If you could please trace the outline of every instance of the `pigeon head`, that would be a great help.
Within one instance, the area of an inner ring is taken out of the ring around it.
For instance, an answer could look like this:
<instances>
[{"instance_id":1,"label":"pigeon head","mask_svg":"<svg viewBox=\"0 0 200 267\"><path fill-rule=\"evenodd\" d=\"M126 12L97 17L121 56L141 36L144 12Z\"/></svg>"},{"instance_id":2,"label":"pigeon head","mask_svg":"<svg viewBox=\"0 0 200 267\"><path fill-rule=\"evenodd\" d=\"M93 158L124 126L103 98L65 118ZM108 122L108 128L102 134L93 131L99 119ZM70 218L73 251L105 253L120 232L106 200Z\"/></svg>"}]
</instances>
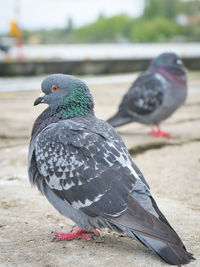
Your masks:
<instances>
[{"instance_id":1,"label":"pigeon head","mask_svg":"<svg viewBox=\"0 0 200 267\"><path fill-rule=\"evenodd\" d=\"M160 67L175 68L184 68L184 67L183 63L178 55L172 52L166 52L161 54L156 58L152 61L151 65L152 65L158 68Z\"/></svg>"},{"instance_id":2,"label":"pigeon head","mask_svg":"<svg viewBox=\"0 0 200 267\"><path fill-rule=\"evenodd\" d=\"M178 55L172 52L168 52L160 54L157 58L156 58L153 60L149 67L149 70L153 72L157 72L161 74L168 79L180 85L185 87L187 82L186 79L186 72L185 67L182 61Z\"/></svg>"},{"instance_id":3,"label":"pigeon head","mask_svg":"<svg viewBox=\"0 0 200 267\"><path fill-rule=\"evenodd\" d=\"M70 117L81 116L86 115L93 112L94 105L92 97L88 88L86 84L82 81L74 77L69 75L59 74L53 74L48 76L44 79L42 83L42 87L43 95L39 97L35 100L34 105L37 105L41 103L45 103L49 105L49 107L53 113L57 114L62 117Z\"/></svg>"}]
</instances>

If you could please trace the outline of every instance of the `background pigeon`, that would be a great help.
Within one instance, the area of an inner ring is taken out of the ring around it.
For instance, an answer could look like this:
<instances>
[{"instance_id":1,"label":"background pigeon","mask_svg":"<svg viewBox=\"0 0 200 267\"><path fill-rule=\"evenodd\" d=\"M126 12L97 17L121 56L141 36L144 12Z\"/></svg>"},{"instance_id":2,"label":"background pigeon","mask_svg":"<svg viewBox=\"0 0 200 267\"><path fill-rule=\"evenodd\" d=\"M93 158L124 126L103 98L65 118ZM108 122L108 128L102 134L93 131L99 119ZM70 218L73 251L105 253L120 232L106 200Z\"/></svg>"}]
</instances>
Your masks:
<instances>
[{"instance_id":1,"label":"background pigeon","mask_svg":"<svg viewBox=\"0 0 200 267\"><path fill-rule=\"evenodd\" d=\"M72 233L55 233L59 240L70 240L74 238L83 238L90 239L90 236L83 233L90 232L98 233L96 229L106 227L120 233L124 232L134 239L136 239L159 255L165 261L170 264L180 265L188 263L193 257L186 249L184 245L157 206L152 196L148 185L144 177L131 158L121 138L109 124L95 117L93 109L93 100L88 88L83 82L71 76L60 74L55 74L47 77L42 84L42 89L45 95L36 99L34 105L45 103L50 104L36 120L33 127L29 151L28 166L29 176L31 184L36 185L41 192L60 213L74 221L78 226Z\"/></svg>"},{"instance_id":2,"label":"background pigeon","mask_svg":"<svg viewBox=\"0 0 200 267\"><path fill-rule=\"evenodd\" d=\"M187 84L186 71L182 62L178 56L174 53L163 53L154 60L152 62L146 71L139 76L124 96L122 100L117 113L107 121L114 127L120 126L134 121L150 125L156 126L157 130L152 130L151 134L157 137L172 137L169 133L160 131L159 123L169 117L181 104L183 104L187 96Z\"/></svg>"}]
</instances>

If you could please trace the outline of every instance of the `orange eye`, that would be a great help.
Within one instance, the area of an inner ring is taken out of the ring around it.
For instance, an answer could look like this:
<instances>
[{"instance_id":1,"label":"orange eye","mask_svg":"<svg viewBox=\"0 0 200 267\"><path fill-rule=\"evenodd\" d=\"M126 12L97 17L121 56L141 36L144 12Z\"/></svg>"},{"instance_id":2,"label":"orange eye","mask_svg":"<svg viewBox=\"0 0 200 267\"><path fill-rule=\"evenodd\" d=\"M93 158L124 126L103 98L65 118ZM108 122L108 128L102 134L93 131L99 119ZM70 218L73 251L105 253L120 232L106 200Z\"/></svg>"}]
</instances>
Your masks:
<instances>
[{"instance_id":1,"label":"orange eye","mask_svg":"<svg viewBox=\"0 0 200 267\"><path fill-rule=\"evenodd\" d=\"M55 85L53 86L52 87L52 91L54 92L59 90L59 86Z\"/></svg>"}]
</instances>

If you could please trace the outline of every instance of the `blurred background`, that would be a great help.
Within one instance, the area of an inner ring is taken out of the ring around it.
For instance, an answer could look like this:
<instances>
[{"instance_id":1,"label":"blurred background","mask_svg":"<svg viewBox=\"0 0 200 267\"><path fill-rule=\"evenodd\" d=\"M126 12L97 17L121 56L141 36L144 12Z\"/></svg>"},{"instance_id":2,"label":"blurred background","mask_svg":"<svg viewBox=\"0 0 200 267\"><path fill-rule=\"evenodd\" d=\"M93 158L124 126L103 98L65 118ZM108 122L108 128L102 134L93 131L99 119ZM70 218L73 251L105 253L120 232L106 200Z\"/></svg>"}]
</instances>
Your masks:
<instances>
[{"instance_id":1,"label":"blurred background","mask_svg":"<svg viewBox=\"0 0 200 267\"><path fill-rule=\"evenodd\" d=\"M0 31L0 77L29 76L35 76L58 72L76 75L104 75L120 73L130 73L145 70L152 59L162 52L171 51L178 53L183 59L186 66L189 70L200 70L200 0L117 0L110 0L103 2L88 0L76 0L72 1L62 0L34 0L8 0L2 1ZM19 89L23 90L34 89L39 86L40 79L35 78L30 80L27 86L27 80L21 80L22 83L18 84L18 80L0 80L0 90L9 91Z\"/></svg>"},{"instance_id":2,"label":"blurred background","mask_svg":"<svg viewBox=\"0 0 200 267\"><path fill-rule=\"evenodd\" d=\"M200 0L194 0L122 0L117 1L109 0L104 3L90 0L77 0L73 1L59 0L55 1L51 0L37 0L33 1L29 0L8 0L3 2L3 7L0 12L1 16L1 23L0 28L1 38L6 41L12 36L21 37L26 45L57 44L104 43L133 43L162 42L196 42L200 41Z\"/></svg>"},{"instance_id":3,"label":"blurred background","mask_svg":"<svg viewBox=\"0 0 200 267\"><path fill-rule=\"evenodd\" d=\"M117 0L109 0L105 2L88 0L76 0L72 1L62 0L34 0L8 0L2 2L0 32L0 62L26 61L27 65L19 64L15 65L6 64L0 65L0 76L15 75L31 75L55 72L65 72L73 74L94 74L138 71L146 68L150 59L167 50L176 52L183 57L189 59L198 58L198 62L191 61L186 64L189 68L194 69L200 68L200 0ZM94 61L89 65L85 64L77 66L76 61ZM113 60L117 61L113 68ZM66 62L64 67L60 61ZM106 64L109 60L110 66ZM32 64L28 65L29 60Z\"/></svg>"}]
</instances>

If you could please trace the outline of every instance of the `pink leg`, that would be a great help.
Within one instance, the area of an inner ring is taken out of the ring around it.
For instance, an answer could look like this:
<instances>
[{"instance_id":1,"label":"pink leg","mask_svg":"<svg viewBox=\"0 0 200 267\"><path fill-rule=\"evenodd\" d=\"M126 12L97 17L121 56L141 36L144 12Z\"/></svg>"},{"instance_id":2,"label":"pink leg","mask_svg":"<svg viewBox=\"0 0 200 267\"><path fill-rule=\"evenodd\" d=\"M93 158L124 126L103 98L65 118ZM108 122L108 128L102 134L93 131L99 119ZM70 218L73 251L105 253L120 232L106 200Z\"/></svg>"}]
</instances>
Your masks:
<instances>
[{"instance_id":1,"label":"pink leg","mask_svg":"<svg viewBox=\"0 0 200 267\"><path fill-rule=\"evenodd\" d=\"M167 132L162 131L159 126L155 126L157 127L157 130L154 130L154 127L150 133L152 135L155 137L163 137L172 138L171 134Z\"/></svg>"},{"instance_id":2,"label":"pink leg","mask_svg":"<svg viewBox=\"0 0 200 267\"><path fill-rule=\"evenodd\" d=\"M77 226L72 232L68 233L58 232L54 232L54 235L59 237L55 240L57 241L70 240L84 238L82 239L90 240L91 238L91 236L89 235L85 235L82 233L94 233L95 235L99 235L99 232L96 228L95 230L95 234L93 231L81 229Z\"/></svg>"}]
</instances>

